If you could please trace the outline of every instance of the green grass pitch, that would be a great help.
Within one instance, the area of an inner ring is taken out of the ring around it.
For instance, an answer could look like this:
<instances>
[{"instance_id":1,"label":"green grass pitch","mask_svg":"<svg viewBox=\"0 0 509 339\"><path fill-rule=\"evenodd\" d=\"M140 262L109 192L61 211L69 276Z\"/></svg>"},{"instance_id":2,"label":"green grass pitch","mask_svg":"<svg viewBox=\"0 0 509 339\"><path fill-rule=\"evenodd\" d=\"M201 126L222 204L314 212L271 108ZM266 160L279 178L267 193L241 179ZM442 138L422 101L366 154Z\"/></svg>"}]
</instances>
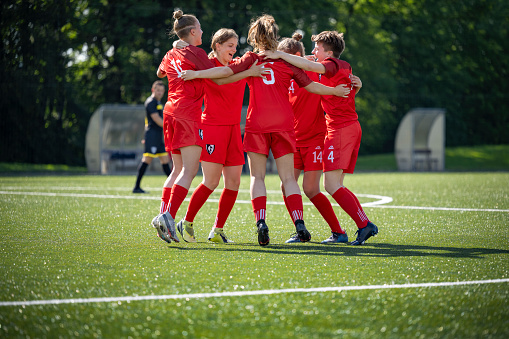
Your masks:
<instances>
[{"instance_id":1,"label":"green grass pitch","mask_svg":"<svg viewBox=\"0 0 509 339\"><path fill-rule=\"evenodd\" d=\"M363 246L318 244L330 235L330 229L305 197L304 216L313 239L307 244L284 244L294 228L282 201L277 175L267 176L268 199L267 218L272 243L266 247L258 246L249 194L249 177L243 176L239 197L224 231L236 243L227 245L208 243L206 238L215 218L220 189L216 190L195 219L196 244L165 244L148 224L159 210L162 175L145 176L141 185L150 194L132 195L134 176L0 176L0 337L49 338L88 337L111 338L129 337L246 338L509 338L509 173L363 173L347 176L345 183L366 204L380 200L372 195L387 197L393 201L365 208L366 214L381 230ZM338 206L334 205L341 223L353 241L356 225ZM177 219L183 218L188 199L178 212ZM200 181L198 176L191 187L196 187ZM136 300L147 295L153 299Z\"/></svg>"}]
</instances>

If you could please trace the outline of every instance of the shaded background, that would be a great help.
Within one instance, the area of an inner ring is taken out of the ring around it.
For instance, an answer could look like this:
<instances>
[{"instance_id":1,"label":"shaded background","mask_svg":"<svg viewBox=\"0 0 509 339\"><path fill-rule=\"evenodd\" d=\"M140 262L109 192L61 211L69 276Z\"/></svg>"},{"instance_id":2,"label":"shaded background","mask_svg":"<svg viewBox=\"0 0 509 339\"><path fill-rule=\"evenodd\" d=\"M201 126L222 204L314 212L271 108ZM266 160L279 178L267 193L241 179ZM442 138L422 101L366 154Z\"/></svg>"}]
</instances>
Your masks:
<instances>
[{"instance_id":1,"label":"shaded background","mask_svg":"<svg viewBox=\"0 0 509 339\"><path fill-rule=\"evenodd\" d=\"M505 131L509 125L509 63L508 50L509 7L505 1L462 0L447 2L436 0L408 0L380 2L365 0L301 0L231 1L214 0L188 1L125 0L121 1L50 0L46 1L4 0L0 6L2 44L0 76L1 95L0 162L13 162L85 165L84 150L85 134L91 114L102 103L142 104L149 94L157 67L173 40L167 34L175 7L197 16L204 30L202 47L208 52L212 34L221 27L234 28L240 37L239 55L250 49L245 40L250 20L264 13L272 14L279 24L281 37L291 36L294 31L301 30L307 53L312 51L311 35L324 30L337 30L345 33L346 49L341 58L352 64L353 72L363 80L363 88L356 100L359 119L363 128L361 155L393 152L396 129L400 120L409 109L416 107L440 107L446 109L446 146L462 146L492 144L509 144L509 134Z\"/></svg>"}]
</instances>

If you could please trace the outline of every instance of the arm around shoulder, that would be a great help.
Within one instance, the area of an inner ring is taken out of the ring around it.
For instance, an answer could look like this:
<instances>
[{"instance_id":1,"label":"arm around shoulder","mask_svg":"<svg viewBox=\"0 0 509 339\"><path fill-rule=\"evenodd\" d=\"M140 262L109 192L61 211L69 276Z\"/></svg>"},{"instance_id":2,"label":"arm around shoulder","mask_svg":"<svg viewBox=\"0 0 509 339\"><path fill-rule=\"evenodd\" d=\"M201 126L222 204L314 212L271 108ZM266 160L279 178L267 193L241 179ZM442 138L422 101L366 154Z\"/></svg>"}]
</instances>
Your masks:
<instances>
[{"instance_id":1,"label":"arm around shoulder","mask_svg":"<svg viewBox=\"0 0 509 339\"><path fill-rule=\"evenodd\" d=\"M311 71L316 73L323 74L325 73L325 67L321 63L309 60L304 57L299 56L287 53L280 51L265 51L260 53L266 57L266 58L271 59L282 59L291 64L297 67L307 71Z\"/></svg>"},{"instance_id":2,"label":"arm around shoulder","mask_svg":"<svg viewBox=\"0 0 509 339\"><path fill-rule=\"evenodd\" d=\"M316 82L312 82L307 86L303 88L307 90L307 91L313 93L321 95L333 95L346 98L350 92L350 88L346 85L345 84L341 84L335 87L332 87L326 86Z\"/></svg>"},{"instance_id":3,"label":"arm around shoulder","mask_svg":"<svg viewBox=\"0 0 509 339\"><path fill-rule=\"evenodd\" d=\"M200 78L205 78L212 79L223 78L232 75L233 71L228 67L215 67L210 69L195 71L189 70L185 70L181 73L182 79L186 80L186 81L195 79Z\"/></svg>"}]
</instances>

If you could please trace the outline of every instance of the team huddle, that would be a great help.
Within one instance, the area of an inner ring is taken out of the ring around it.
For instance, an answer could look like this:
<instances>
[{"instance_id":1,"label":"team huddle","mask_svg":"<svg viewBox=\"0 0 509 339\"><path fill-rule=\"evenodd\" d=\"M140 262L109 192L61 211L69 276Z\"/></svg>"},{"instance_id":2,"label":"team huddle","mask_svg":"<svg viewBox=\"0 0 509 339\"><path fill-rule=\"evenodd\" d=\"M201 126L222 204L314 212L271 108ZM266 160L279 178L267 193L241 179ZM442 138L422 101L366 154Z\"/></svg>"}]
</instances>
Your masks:
<instances>
[{"instance_id":1,"label":"team huddle","mask_svg":"<svg viewBox=\"0 0 509 339\"><path fill-rule=\"evenodd\" d=\"M164 57L157 71L157 76L168 80L168 99L164 107L163 128L165 151L172 156L173 169L163 185L160 213L151 221L161 239L169 243L180 241L178 233L185 242L196 242L193 225L197 213L218 185L222 174L224 183L214 224L208 236L209 241L224 243L232 242L225 234L223 228L236 200L246 151L250 173L250 195L257 228L259 246L264 246L270 243L269 228L266 222L266 194L265 179L267 158L271 150L275 160L285 204L295 226L295 233L285 242L290 243L310 241L311 235L305 226L301 192L297 180L303 170L303 190L331 228L331 236L320 243L348 243L348 236L341 226L329 200L320 190L320 179L323 172L325 189L340 206L357 224L357 237L350 245L360 245L378 233L378 227L368 219L355 195L343 185L345 174L354 172L362 134L355 107L355 96L362 86L360 79L353 75L350 65L339 58L345 47L343 35L335 31L325 31L311 38L316 45L312 57L305 57L301 34L278 41L278 27L272 15L264 15L254 20L250 26L247 41L254 49L234 59L238 43L238 36L233 30L222 28L213 35L211 46L212 52L208 55L200 47L203 33L199 21L195 16L176 11L173 15L174 19L173 31L179 39ZM192 195L184 218L175 224L176 215L202 162L203 179ZM246 83L249 87L249 103L243 141L240 126L243 97Z\"/></svg>"}]
</instances>

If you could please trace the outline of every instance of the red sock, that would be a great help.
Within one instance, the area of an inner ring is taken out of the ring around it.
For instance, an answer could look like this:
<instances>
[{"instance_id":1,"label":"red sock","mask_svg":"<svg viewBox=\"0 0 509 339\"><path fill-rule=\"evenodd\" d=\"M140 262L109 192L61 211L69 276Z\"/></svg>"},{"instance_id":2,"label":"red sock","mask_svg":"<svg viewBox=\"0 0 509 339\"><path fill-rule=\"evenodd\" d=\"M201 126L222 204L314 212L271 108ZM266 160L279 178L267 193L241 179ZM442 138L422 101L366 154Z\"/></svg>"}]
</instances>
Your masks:
<instances>
[{"instance_id":1,"label":"red sock","mask_svg":"<svg viewBox=\"0 0 509 339\"><path fill-rule=\"evenodd\" d=\"M358 199L355 195L355 194L345 187L344 187L345 189L355 201L358 208L362 210L363 210L361 205ZM367 216L366 217L367 219Z\"/></svg>"},{"instance_id":2,"label":"red sock","mask_svg":"<svg viewBox=\"0 0 509 339\"><path fill-rule=\"evenodd\" d=\"M219 228L223 228L224 225L235 203L239 191L229 190L231 189L224 188L220 197L219 201L218 210L215 222L214 227Z\"/></svg>"},{"instance_id":3,"label":"red sock","mask_svg":"<svg viewBox=\"0 0 509 339\"><path fill-rule=\"evenodd\" d=\"M283 197L285 205L290 216L292 219L292 215L290 207L289 207L287 198L283 193Z\"/></svg>"},{"instance_id":4,"label":"red sock","mask_svg":"<svg viewBox=\"0 0 509 339\"><path fill-rule=\"evenodd\" d=\"M255 216L257 222L261 219L265 219L266 217L266 200L267 200L266 196L261 196L254 199L252 199L252 203L253 209Z\"/></svg>"},{"instance_id":5,"label":"red sock","mask_svg":"<svg viewBox=\"0 0 509 339\"><path fill-rule=\"evenodd\" d=\"M162 196L161 200L160 213L164 213L168 210L170 197L171 197L172 188L170 187L163 187Z\"/></svg>"},{"instance_id":6,"label":"red sock","mask_svg":"<svg viewBox=\"0 0 509 339\"><path fill-rule=\"evenodd\" d=\"M206 201L213 191L201 183L194 191L191 197L186 214L184 219L189 222L193 222L196 215Z\"/></svg>"},{"instance_id":7,"label":"red sock","mask_svg":"<svg viewBox=\"0 0 509 339\"><path fill-rule=\"evenodd\" d=\"M286 197L291 217L294 224L296 220L303 220L303 207L302 196L299 194L293 194Z\"/></svg>"},{"instance_id":8,"label":"red sock","mask_svg":"<svg viewBox=\"0 0 509 339\"><path fill-rule=\"evenodd\" d=\"M358 228L363 228L368 224L368 219L360 204L358 200L353 193L349 191L346 187L340 187L332 196L335 200L341 207L356 223Z\"/></svg>"},{"instance_id":9,"label":"red sock","mask_svg":"<svg viewBox=\"0 0 509 339\"><path fill-rule=\"evenodd\" d=\"M175 218L177 212L182 203L186 197L188 192L188 189L176 184L174 184L172 188L172 192L171 197L169 203L170 203L169 212L172 217Z\"/></svg>"},{"instance_id":10,"label":"red sock","mask_svg":"<svg viewBox=\"0 0 509 339\"><path fill-rule=\"evenodd\" d=\"M332 232L341 233L346 233L342 229L335 213L330 202L324 194L320 192L312 198L310 200L314 205L325 220L328 224Z\"/></svg>"}]
</instances>

